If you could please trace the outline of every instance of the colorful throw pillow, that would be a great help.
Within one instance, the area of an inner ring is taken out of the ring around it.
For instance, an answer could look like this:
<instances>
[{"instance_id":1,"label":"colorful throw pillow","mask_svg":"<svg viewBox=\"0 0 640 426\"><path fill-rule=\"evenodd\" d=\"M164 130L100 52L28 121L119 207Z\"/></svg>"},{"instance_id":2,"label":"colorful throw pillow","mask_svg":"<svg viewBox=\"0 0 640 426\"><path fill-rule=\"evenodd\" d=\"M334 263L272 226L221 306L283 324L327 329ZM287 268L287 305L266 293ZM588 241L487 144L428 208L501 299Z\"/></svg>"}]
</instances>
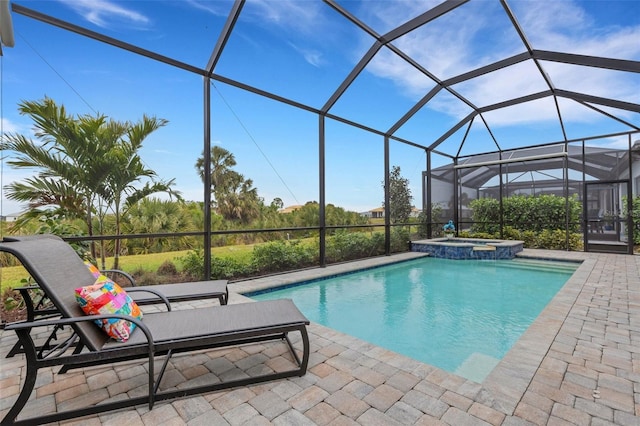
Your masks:
<instances>
[{"instance_id":1,"label":"colorful throw pillow","mask_svg":"<svg viewBox=\"0 0 640 426\"><path fill-rule=\"evenodd\" d=\"M128 315L142 320L142 313L138 306L124 290L117 284L103 275L99 275L94 285L82 287L75 289L75 297L83 311L88 315L109 314L117 314ZM125 342L128 340L135 327L135 323L123 319L113 318L96 320L96 324L102 328L109 336L118 341Z\"/></svg>"},{"instance_id":2,"label":"colorful throw pillow","mask_svg":"<svg viewBox=\"0 0 640 426\"><path fill-rule=\"evenodd\" d=\"M92 263L88 260L85 260L84 263L92 274L93 274L94 278L99 278L102 274L100 270Z\"/></svg>"}]
</instances>

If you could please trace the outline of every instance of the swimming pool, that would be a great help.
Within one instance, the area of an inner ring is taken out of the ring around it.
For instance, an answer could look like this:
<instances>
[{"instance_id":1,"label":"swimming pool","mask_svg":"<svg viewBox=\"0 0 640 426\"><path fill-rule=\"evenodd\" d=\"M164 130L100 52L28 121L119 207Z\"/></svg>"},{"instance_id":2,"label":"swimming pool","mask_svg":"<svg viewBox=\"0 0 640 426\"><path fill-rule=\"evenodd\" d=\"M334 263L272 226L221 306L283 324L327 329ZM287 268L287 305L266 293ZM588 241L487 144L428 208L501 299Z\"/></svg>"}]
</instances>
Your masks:
<instances>
[{"instance_id":1,"label":"swimming pool","mask_svg":"<svg viewBox=\"0 0 640 426\"><path fill-rule=\"evenodd\" d=\"M578 263L511 260L483 261L459 261L447 259L424 258L334 277L248 295L257 300L291 298L310 320L473 380L481 382L518 339L577 268Z\"/></svg>"}]
</instances>

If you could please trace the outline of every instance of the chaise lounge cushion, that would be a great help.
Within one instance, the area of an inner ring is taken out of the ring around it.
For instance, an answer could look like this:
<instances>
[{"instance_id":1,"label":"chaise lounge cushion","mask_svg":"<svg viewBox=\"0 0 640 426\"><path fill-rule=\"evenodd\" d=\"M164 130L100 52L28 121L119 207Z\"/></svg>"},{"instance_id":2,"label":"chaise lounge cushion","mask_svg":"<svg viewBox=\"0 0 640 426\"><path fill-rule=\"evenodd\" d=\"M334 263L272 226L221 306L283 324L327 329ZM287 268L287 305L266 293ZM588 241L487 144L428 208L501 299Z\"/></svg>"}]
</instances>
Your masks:
<instances>
[{"instance_id":1,"label":"chaise lounge cushion","mask_svg":"<svg viewBox=\"0 0 640 426\"><path fill-rule=\"evenodd\" d=\"M103 275L99 275L94 285L82 287L75 289L76 299L85 314L89 315L112 314L117 314L128 315L142 320L142 313L135 301L117 284ZM96 324L104 330L109 336L118 341L122 342L126 342L135 328L135 324L129 321L122 319L113 318L109 319L96 320Z\"/></svg>"}]
</instances>

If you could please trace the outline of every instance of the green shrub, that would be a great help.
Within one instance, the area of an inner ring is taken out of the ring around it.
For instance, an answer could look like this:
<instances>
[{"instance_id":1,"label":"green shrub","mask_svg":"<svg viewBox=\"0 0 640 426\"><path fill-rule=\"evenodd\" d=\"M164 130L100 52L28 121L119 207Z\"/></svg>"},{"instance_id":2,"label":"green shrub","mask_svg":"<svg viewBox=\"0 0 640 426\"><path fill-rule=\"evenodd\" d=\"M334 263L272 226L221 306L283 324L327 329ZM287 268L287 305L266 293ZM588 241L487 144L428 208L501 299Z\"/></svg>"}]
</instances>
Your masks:
<instances>
[{"instance_id":1,"label":"green shrub","mask_svg":"<svg viewBox=\"0 0 640 426\"><path fill-rule=\"evenodd\" d=\"M503 239L522 240L526 248L532 248L581 250L583 245L581 236L578 232L582 208L576 196L572 196L567 199L553 195L527 196L517 195L503 199L504 226L503 231ZM483 198L471 201L473 224L469 235L478 238L498 238L500 234L500 212L499 199ZM567 216L567 205L569 210L570 233L568 248L565 227Z\"/></svg>"},{"instance_id":2,"label":"green shrub","mask_svg":"<svg viewBox=\"0 0 640 426\"><path fill-rule=\"evenodd\" d=\"M154 285L164 283L161 277L158 273L142 270L138 273L133 274L137 285L144 286Z\"/></svg>"},{"instance_id":3,"label":"green shrub","mask_svg":"<svg viewBox=\"0 0 640 426\"><path fill-rule=\"evenodd\" d=\"M640 245L640 195L636 196L632 199L632 205L633 235L633 243L636 245ZM622 215L626 218L628 213L627 204L627 197L623 195L622 211Z\"/></svg>"},{"instance_id":4,"label":"green shrub","mask_svg":"<svg viewBox=\"0 0 640 426\"><path fill-rule=\"evenodd\" d=\"M490 239L494 239L499 238L499 235L494 234L486 232L463 231L460 231L458 235L459 235L459 238L473 238Z\"/></svg>"},{"instance_id":5,"label":"green shrub","mask_svg":"<svg viewBox=\"0 0 640 426\"><path fill-rule=\"evenodd\" d=\"M404 252L408 251L410 247L410 232L409 227L394 227L391 231L390 251L393 253Z\"/></svg>"},{"instance_id":6,"label":"green shrub","mask_svg":"<svg viewBox=\"0 0 640 426\"><path fill-rule=\"evenodd\" d=\"M530 230L521 231L509 226L505 226L503 233L504 239L511 240L518 240L523 241L524 248L532 248L566 250L579 251L583 249L583 238L582 234L575 232L569 233L569 244L567 249L566 233L565 230L558 229L554 230L544 230L539 232ZM499 238L499 235L466 231L463 231L459 234L461 238L471 238L494 239Z\"/></svg>"},{"instance_id":7,"label":"green shrub","mask_svg":"<svg viewBox=\"0 0 640 426\"><path fill-rule=\"evenodd\" d=\"M428 218L426 213L423 209L419 214L417 219L418 225L417 233L419 238L426 238L428 235ZM438 203L433 203L431 209L432 222L439 222L442 218L443 213L443 209L442 205ZM434 237L440 236L442 230L441 226L437 226L433 225L432 228L432 233Z\"/></svg>"},{"instance_id":8,"label":"green shrub","mask_svg":"<svg viewBox=\"0 0 640 426\"><path fill-rule=\"evenodd\" d=\"M491 198L479 198L471 201L469 205L472 211L472 217L473 223L471 230L474 234L481 233L495 234L499 233L500 215L500 209L499 200Z\"/></svg>"},{"instance_id":9,"label":"green shrub","mask_svg":"<svg viewBox=\"0 0 640 426\"><path fill-rule=\"evenodd\" d=\"M569 247L567 247L566 233L562 230L544 230L538 235L537 242L539 248L562 250L570 249L574 250L578 248L578 246L582 246L581 234L573 233L569 235Z\"/></svg>"},{"instance_id":10,"label":"green shrub","mask_svg":"<svg viewBox=\"0 0 640 426\"><path fill-rule=\"evenodd\" d=\"M420 238L424 238L428 237L428 219L427 214L423 211L421 211L418 216L418 223L417 236Z\"/></svg>"},{"instance_id":11,"label":"green shrub","mask_svg":"<svg viewBox=\"0 0 640 426\"><path fill-rule=\"evenodd\" d=\"M518 240L522 240L522 232L516 229L511 226L505 226L503 229L503 238L505 239Z\"/></svg>"},{"instance_id":12,"label":"green shrub","mask_svg":"<svg viewBox=\"0 0 640 426\"><path fill-rule=\"evenodd\" d=\"M260 245L254 247L253 252L252 266L254 271L260 273L277 272L314 265L314 258L313 249L307 246L302 245L299 241L292 241L288 242L280 241L275 241Z\"/></svg>"},{"instance_id":13,"label":"green shrub","mask_svg":"<svg viewBox=\"0 0 640 426\"><path fill-rule=\"evenodd\" d=\"M22 309L25 307L25 303L19 291L8 288L3 291L2 297L2 301L5 311L10 311L18 309Z\"/></svg>"},{"instance_id":14,"label":"green shrub","mask_svg":"<svg viewBox=\"0 0 640 426\"><path fill-rule=\"evenodd\" d=\"M582 207L576 195L571 196L567 199L553 195L526 196L520 195L503 198L503 212L504 224L512 227L520 231L531 231L540 232L547 229L564 229L567 218L567 204L568 202L570 230L574 232L578 232L581 215ZM472 231L477 232L485 232L495 234L499 233L500 215L500 209L499 200L490 198L474 199L470 204L473 222Z\"/></svg>"},{"instance_id":15,"label":"green shrub","mask_svg":"<svg viewBox=\"0 0 640 426\"><path fill-rule=\"evenodd\" d=\"M524 231L520 232L520 237L515 239L522 240L524 243L524 247L531 248L547 248L540 245L537 233L534 231L527 230L529 231Z\"/></svg>"},{"instance_id":16,"label":"green shrub","mask_svg":"<svg viewBox=\"0 0 640 426\"><path fill-rule=\"evenodd\" d=\"M384 253L384 234L378 233L367 234L358 232L357 233L344 231L340 231L327 239L326 244L326 260L330 263L359 259L373 256Z\"/></svg>"},{"instance_id":17,"label":"green shrub","mask_svg":"<svg viewBox=\"0 0 640 426\"><path fill-rule=\"evenodd\" d=\"M168 260L166 261L165 261L160 265L158 269L158 273L162 275L174 275L174 276L178 274L178 271L174 263Z\"/></svg>"},{"instance_id":18,"label":"green shrub","mask_svg":"<svg viewBox=\"0 0 640 426\"><path fill-rule=\"evenodd\" d=\"M226 280L245 277L253 275L254 271L251 265L237 260L233 258L225 258L215 257L212 258L211 273L211 278L214 279L228 279Z\"/></svg>"},{"instance_id":19,"label":"green shrub","mask_svg":"<svg viewBox=\"0 0 640 426\"><path fill-rule=\"evenodd\" d=\"M186 275L192 279L201 279L204 275L204 253L202 249L197 249L188 252L187 254L183 256L178 258L178 260L182 266L182 272Z\"/></svg>"}]
</instances>

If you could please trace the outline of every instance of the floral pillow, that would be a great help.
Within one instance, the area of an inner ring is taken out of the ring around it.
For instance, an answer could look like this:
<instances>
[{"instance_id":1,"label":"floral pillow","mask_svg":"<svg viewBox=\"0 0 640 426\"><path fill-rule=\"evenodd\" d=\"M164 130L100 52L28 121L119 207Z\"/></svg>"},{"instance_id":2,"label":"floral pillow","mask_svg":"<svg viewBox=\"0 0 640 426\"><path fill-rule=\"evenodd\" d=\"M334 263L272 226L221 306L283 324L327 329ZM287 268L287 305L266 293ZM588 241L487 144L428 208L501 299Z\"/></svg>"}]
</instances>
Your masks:
<instances>
[{"instance_id":1,"label":"floral pillow","mask_svg":"<svg viewBox=\"0 0 640 426\"><path fill-rule=\"evenodd\" d=\"M99 275L94 285L82 287L75 289L75 297L83 311L88 315L109 314L117 314L128 315L142 320L142 313L138 306L124 290L117 284L103 275ZM122 319L112 318L95 321L109 336L118 341L125 342L128 340L135 327L135 323Z\"/></svg>"}]
</instances>

